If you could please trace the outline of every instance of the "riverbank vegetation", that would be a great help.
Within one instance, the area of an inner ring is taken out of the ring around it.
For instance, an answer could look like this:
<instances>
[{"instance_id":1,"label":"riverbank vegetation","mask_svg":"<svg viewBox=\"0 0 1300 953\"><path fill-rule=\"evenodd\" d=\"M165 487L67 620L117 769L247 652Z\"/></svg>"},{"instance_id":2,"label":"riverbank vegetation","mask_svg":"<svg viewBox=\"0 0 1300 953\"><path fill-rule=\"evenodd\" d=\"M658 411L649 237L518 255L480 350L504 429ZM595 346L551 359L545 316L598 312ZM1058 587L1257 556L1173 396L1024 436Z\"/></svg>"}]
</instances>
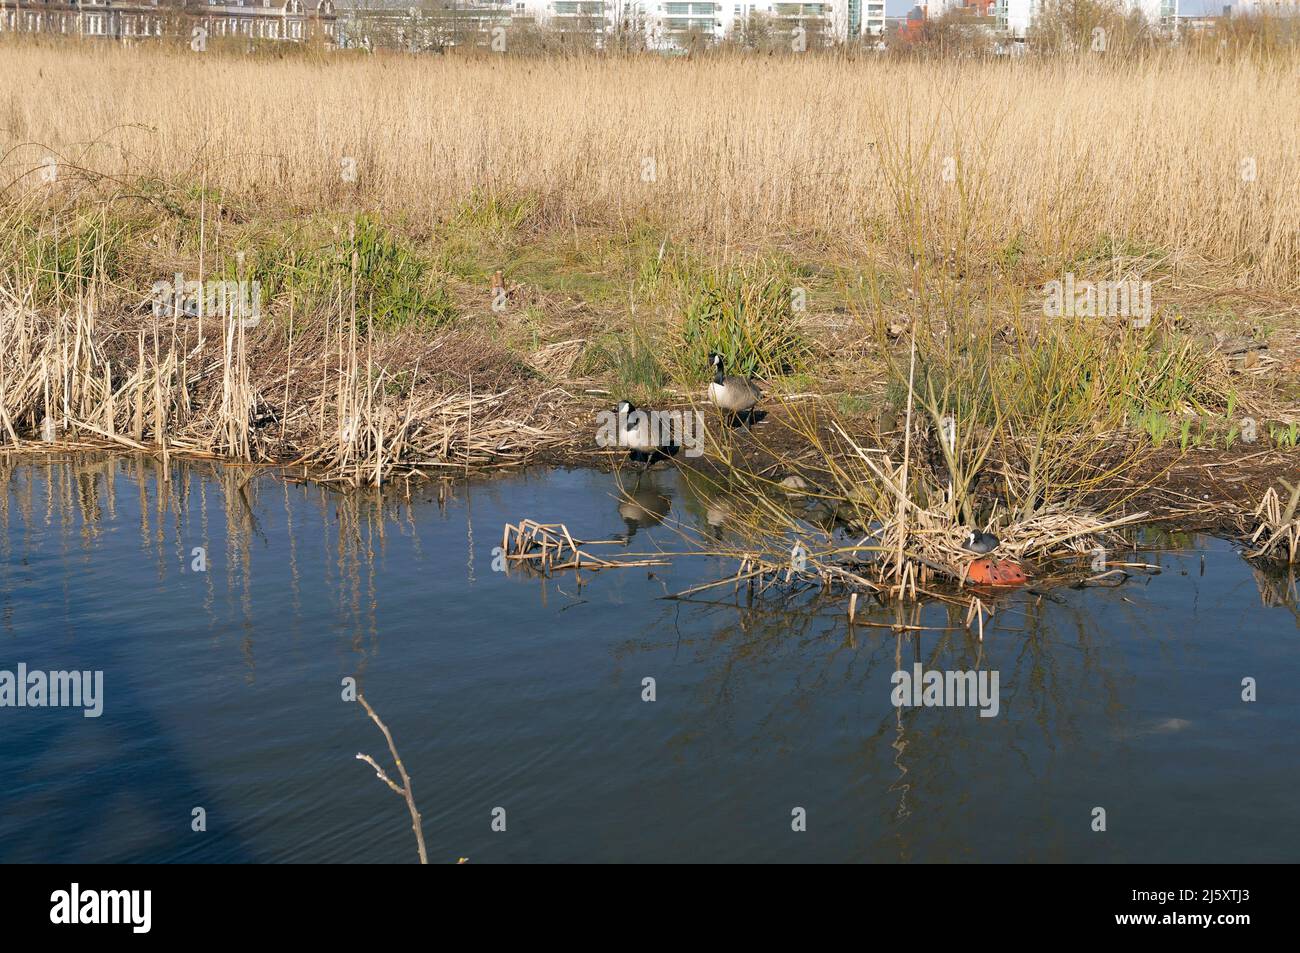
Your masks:
<instances>
[{"instance_id":1,"label":"riverbank vegetation","mask_svg":"<svg viewBox=\"0 0 1300 953\"><path fill-rule=\"evenodd\" d=\"M1295 465L1300 416L1300 132L1294 120L1295 54L1138 49L1123 57L1064 55L1020 61L707 56L674 62L654 57L284 57L39 44L6 46L0 72L8 89L37 87L3 101L0 128L0 434L8 448L107 446L282 465L339 485L380 484L543 460L617 465L619 457L595 446L594 413L627 396L643 407L703 407L709 352L764 382L764 422L736 432L711 419L708 453L682 463L729 490L776 553L797 521L821 513L872 536L884 575L951 569L963 527L995 526L1014 551L1089 551L1109 528L1139 512L1206 523L1244 519ZM158 286L241 281L259 289L257 320L205 312ZM791 518L772 486L788 474L812 486ZM1149 312L1106 310L1127 287L1144 288ZM1053 284L1093 292L1048 305Z\"/></svg>"}]
</instances>

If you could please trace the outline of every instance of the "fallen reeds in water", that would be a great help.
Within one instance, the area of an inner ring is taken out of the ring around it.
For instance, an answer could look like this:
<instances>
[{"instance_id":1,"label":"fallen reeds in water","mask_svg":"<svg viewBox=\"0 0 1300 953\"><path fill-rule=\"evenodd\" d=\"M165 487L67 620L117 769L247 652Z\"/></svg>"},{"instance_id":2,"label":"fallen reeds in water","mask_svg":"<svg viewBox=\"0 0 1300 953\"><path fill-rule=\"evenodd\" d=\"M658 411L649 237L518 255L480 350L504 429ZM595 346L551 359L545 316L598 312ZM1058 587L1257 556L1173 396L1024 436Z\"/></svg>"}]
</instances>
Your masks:
<instances>
[{"instance_id":1,"label":"fallen reeds in water","mask_svg":"<svg viewBox=\"0 0 1300 953\"><path fill-rule=\"evenodd\" d=\"M1097 368L1107 368L1094 328L1058 325L1025 328L1002 344L986 322L919 315L912 323L908 351L896 358L886 340L879 341L900 399L895 405L896 430L884 432L843 414L829 401L787 402L780 415L751 427L710 433L704 449L727 501L729 541L738 572L678 595L732 583L754 593L811 585L847 596L853 616L861 593L885 602L971 586L1026 584L1037 563L1092 557L1069 578L1096 586L1124 580L1107 554L1128 548L1119 531L1149 519L1150 512L1125 505L1142 485L1134 476L1146 460L1142 447L1118 432L1099 429L1120 424L1125 405L1100 403L1113 388L1081 392L1076 370L1079 348L1094 347ZM1118 355L1141 352L1152 343L1122 330L1104 345ZM971 532L992 533L996 541L987 554L966 548ZM1141 380L1140 362L1133 360L1132 379Z\"/></svg>"},{"instance_id":2,"label":"fallen reeds in water","mask_svg":"<svg viewBox=\"0 0 1300 953\"><path fill-rule=\"evenodd\" d=\"M668 565L668 560L661 558L604 559L584 550L582 546L623 545L621 540L603 540L587 541L574 539L564 524L542 524L529 519L525 519L518 524L506 524L503 530L501 550L504 558L544 573L574 569L600 569L659 566Z\"/></svg>"},{"instance_id":3,"label":"fallen reeds in water","mask_svg":"<svg viewBox=\"0 0 1300 953\"><path fill-rule=\"evenodd\" d=\"M1255 547L1246 555L1249 559L1280 560L1288 564L1296 564L1300 555L1300 479L1294 485L1282 480L1282 485L1291 493L1285 505L1275 488L1269 487L1252 515L1256 525L1249 540Z\"/></svg>"}]
</instances>

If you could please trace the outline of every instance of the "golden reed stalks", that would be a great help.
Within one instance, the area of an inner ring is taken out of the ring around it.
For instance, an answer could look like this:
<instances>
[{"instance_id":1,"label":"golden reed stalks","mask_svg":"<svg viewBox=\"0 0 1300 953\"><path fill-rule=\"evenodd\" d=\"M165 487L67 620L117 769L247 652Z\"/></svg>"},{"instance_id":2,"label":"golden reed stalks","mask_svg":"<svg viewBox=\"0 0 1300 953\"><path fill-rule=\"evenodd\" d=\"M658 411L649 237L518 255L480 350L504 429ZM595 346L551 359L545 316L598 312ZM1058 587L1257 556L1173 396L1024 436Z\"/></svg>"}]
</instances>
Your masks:
<instances>
[{"instance_id":1,"label":"golden reed stalks","mask_svg":"<svg viewBox=\"0 0 1300 953\"><path fill-rule=\"evenodd\" d=\"M0 174L18 190L40 188L38 165L46 155L99 173L192 185L202 179L228 201L287 204L304 210L361 205L407 219L434 220L455 209L473 191L531 198L551 223L664 224L676 239L699 234L726 243L829 239L863 247L925 236L925 244L989 259L1014 247L1055 265L1108 236L1147 247L1188 273L1203 269L1275 290L1294 289L1300 269L1300 124L1295 123L1296 58L1215 60L1173 50L1128 59L1100 56L1015 62L924 62L791 56L670 60L652 56L542 59L385 56L255 59L145 47L15 45L0 58L0 87L25 91L6 100L0 128ZM345 160L355 161L356 181L344 174Z\"/></svg>"}]
</instances>

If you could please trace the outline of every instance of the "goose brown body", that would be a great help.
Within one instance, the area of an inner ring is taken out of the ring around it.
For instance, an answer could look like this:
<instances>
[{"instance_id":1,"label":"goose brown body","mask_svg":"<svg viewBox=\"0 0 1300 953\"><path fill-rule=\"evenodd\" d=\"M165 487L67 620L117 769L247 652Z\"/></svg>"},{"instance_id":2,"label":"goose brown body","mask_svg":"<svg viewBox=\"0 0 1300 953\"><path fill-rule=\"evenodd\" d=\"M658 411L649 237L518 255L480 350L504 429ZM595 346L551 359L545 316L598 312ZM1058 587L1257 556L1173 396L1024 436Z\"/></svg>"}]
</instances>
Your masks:
<instances>
[{"instance_id":1,"label":"goose brown body","mask_svg":"<svg viewBox=\"0 0 1300 953\"><path fill-rule=\"evenodd\" d=\"M714 369L714 377L707 390L709 398L720 410L733 415L751 410L761 398L761 392L750 378L737 375L725 375L723 360L720 354L710 354L710 361Z\"/></svg>"}]
</instances>

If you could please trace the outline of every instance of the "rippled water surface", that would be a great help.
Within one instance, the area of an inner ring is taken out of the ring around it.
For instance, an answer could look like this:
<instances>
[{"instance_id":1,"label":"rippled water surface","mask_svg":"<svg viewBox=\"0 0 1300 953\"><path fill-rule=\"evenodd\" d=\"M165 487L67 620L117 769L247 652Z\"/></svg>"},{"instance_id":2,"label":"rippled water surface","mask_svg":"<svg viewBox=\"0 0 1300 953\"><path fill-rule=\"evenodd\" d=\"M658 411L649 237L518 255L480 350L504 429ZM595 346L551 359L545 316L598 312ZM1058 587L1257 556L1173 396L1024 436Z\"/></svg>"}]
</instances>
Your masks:
<instances>
[{"instance_id":1,"label":"rippled water surface","mask_svg":"<svg viewBox=\"0 0 1300 953\"><path fill-rule=\"evenodd\" d=\"M78 709L0 707L0 861L414 861L414 841L404 803L354 757L362 751L389 765L382 737L357 705L342 700L343 679L353 676L390 727L413 780L432 861L966 861L1293 861L1300 851L1300 635L1292 581L1257 574L1227 543L1207 538L1162 538L1161 573L1116 588L1020 593L1002 602L981 643L938 603L907 620L944 630L906 633L847 623L842 605L783 607L724 586L681 601L662 597L736 571L735 563L697 555L659 566L541 577L492 570L505 522L560 521L582 538L627 540L614 554L683 548L676 524L710 535L725 533L725 507L693 493L675 473L652 473L622 502L613 476L592 471L539 470L423 492L409 501L332 493L237 469L175 465L168 475L147 459L9 460L0 505L0 670L102 670L104 714L85 719ZM895 708L890 676L919 662L927 669L998 672L999 713L983 719L976 708ZM1257 679L1258 701L1242 701L1242 679ZM206 811L206 832L190 829L194 808ZM1105 808L1106 832L1092 831L1094 808ZM206 551L206 572L192 571L195 547ZM491 829L496 807L505 808L506 831ZM806 831L791 830L795 809L806 811ZM656 700L643 701L643 679L654 678ZM858 619L896 622L891 608Z\"/></svg>"}]
</instances>

